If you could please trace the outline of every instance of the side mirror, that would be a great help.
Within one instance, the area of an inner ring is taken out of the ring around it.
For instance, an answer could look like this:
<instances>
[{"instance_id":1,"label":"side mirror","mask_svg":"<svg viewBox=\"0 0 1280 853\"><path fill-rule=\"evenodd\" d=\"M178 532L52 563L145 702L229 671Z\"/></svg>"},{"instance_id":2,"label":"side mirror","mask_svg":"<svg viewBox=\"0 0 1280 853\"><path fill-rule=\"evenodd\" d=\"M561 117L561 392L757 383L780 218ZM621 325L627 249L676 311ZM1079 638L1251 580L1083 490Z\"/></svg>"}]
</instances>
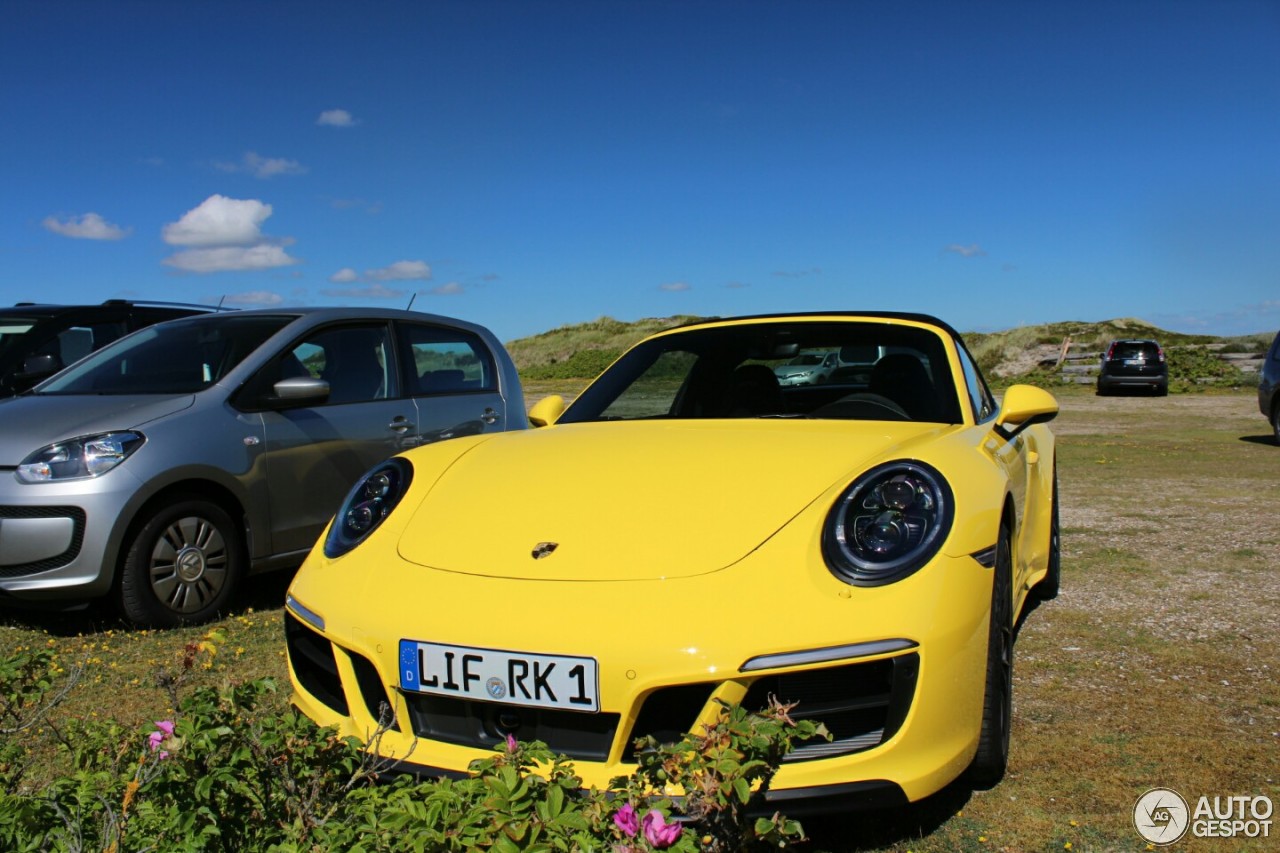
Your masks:
<instances>
[{"instance_id":1,"label":"side mirror","mask_svg":"<svg viewBox=\"0 0 1280 853\"><path fill-rule=\"evenodd\" d=\"M330 384L325 380L309 377L292 377L275 382L273 386L274 397L268 398L267 402L270 408L286 408L320 404L327 400L330 392Z\"/></svg>"},{"instance_id":2,"label":"side mirror","mask_svg":"<svg viewBox=\"0 0 1280 853\"><path fill-rule=\"evenodd\" d=\"M23 363L22 378L32 380L40 380L55 373L63 367L60 360L55 354L41 354L27 357Z\"/></svg>"},{"instance_id":3,"label":"side mirror","mask_svg":"<svg viewBox=\"0 0 1280 853\"><path fill-rule=\"evenodd\" d=\"M995 422L994 430L1006 440L1012 440L1016 435L1034 424L1049 422L1055 418L1059 411L1059 406L1055 398L1048 392L1035 386L1019 384L1010 386L1004 394L1001 407Z\"/></svg>"},{"instance_id":4,"label":"side mirror","mask_svg":"<svg viewBox=\"0 0 1280 853\"><path fill-rule=\"evenodd\" d=\"M554 424L567 408L564 398L560 395L551 395L542 399L532 406L528 414L529 423L534 427L542 427Z\"/></svg>"}]
</instances>

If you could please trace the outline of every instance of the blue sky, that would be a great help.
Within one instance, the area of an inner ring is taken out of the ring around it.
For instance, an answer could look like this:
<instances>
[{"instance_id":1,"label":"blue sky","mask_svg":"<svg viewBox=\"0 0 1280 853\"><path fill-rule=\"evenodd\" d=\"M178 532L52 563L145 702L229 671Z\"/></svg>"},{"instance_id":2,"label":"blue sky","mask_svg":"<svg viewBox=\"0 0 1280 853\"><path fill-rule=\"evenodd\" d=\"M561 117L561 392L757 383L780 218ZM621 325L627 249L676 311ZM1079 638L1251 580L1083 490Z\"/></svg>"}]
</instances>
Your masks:
<instances>
[{"instance_id":1,"label":"blue sky","mask_svg":"<svg viewBox=\"0 0 1280 853\"><path fill-rule=\"evenodd\" d=\"M413 308L481 321L507 340L606 315L621 319L836 309L909 310L936 314L962 330L987 331L1040 322L1138 317L1176 331L1236 334L1280 329L1280 3L1243 0L1212 2L609 2L126 2L7 2L0 25L0 303L135 298L248 306L353 304Z\"/></svg>"}]
</instances>

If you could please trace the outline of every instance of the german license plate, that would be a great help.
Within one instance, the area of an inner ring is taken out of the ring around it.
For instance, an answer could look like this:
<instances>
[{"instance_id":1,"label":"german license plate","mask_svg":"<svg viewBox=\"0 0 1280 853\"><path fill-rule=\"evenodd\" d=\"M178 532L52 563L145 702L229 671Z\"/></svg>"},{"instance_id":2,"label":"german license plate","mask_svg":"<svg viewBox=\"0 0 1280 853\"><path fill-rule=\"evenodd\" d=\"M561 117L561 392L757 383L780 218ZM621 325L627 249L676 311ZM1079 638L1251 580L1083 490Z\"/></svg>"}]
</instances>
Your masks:
<instances>
[{"instance_id":1,"label":"german license plate","mask_svg":"<svg viewBox=\"0 0 1280 853\"><path fill-rule=\"evenodd\" d=\"M401 639L399 649L401 688L407 691L518 705L590 712L599 711L597 665L595 658L530 653L514 651L468 647Z\"/></svg>"}]
</instances>

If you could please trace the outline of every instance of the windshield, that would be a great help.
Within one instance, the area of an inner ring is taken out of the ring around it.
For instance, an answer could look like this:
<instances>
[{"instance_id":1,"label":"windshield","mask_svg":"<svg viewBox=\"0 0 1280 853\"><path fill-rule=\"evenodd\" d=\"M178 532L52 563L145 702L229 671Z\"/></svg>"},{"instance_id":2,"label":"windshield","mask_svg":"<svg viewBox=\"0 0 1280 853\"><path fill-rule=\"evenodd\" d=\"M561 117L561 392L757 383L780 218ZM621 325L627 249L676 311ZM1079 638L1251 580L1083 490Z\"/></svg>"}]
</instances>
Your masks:
<instances>
[{"instance_id":1,"label":"windshield","mask_svg":"<svg viewBox=\"0 0 1280 853\"><path fill-rule=\"evenodd\" d=\"M260 316L211 315L167 322L148 327L106 347L85 361L59 374L37 388L36 393L44 395L118 395L195 393L217 382L267 339L295 318L288 316Z\"/></svg>"},{"instance_id":2,"label":"windshield","mask_svg":"<svg viewBox=\"0 0 1280 853\"><path fill-rule=\"evenodd\" d=\"M816 354L805 354L790 360L787 364L801 366L822 364L823 356Z\"/></svg>"},{"instance_id":3,"label":"windshield","mask_svg":"<svg viewBox=\"0 0 1280 853\"><path fill-rule=\"evenodd\" d=\"M30 316L6 316L0 315L0 354L18 341L34 327L40 318L34 318Z\"/></svg>"},{"instance_id":4,"label":"windshield","mask_svg":"<svg viewBox=\"0 0 1280 853\"><path fill-rule=\"evenodd\" d=\"M629 351L585 390L556 423L657 418L744 418L749 417L927 421L947 423L963 422L944 340L936 330L885 323L780 320L718 327L696 327L647 340ZM797 357L801 349L838 353L840 364L818 383L791 384L775 370ZM873 364L848 364L874 352Z\"/></svg>"}]
</instances>

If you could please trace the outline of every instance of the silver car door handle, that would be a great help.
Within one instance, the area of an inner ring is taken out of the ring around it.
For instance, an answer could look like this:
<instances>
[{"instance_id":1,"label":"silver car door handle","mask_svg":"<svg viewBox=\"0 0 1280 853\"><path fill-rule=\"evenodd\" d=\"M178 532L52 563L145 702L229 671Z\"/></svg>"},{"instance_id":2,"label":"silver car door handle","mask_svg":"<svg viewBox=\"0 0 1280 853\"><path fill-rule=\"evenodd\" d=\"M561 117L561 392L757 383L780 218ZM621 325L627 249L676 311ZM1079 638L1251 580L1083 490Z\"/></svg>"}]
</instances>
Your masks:
<instances>
[{"instance_id":1,"label":"silver car door handle","mask_svg":"<svg viewBox=\"0 0 1280 853\"><path fill-rule=\"evenodd\" d=\"M480 419L486 424L491 425L497 422L499 416L495 410L491 408L486 408Z\"/></svg>"},{"instance_id":2,"label":"silver car door handle","mask_svg":"<svg viewBox=\"0 0 1280 853\"><path fill-rule=\"evenodd\" d=\"M398 416L387 426L393 431L402 433L410 429L414 425L402 416Z\"/></svg>"}]
</instances>

